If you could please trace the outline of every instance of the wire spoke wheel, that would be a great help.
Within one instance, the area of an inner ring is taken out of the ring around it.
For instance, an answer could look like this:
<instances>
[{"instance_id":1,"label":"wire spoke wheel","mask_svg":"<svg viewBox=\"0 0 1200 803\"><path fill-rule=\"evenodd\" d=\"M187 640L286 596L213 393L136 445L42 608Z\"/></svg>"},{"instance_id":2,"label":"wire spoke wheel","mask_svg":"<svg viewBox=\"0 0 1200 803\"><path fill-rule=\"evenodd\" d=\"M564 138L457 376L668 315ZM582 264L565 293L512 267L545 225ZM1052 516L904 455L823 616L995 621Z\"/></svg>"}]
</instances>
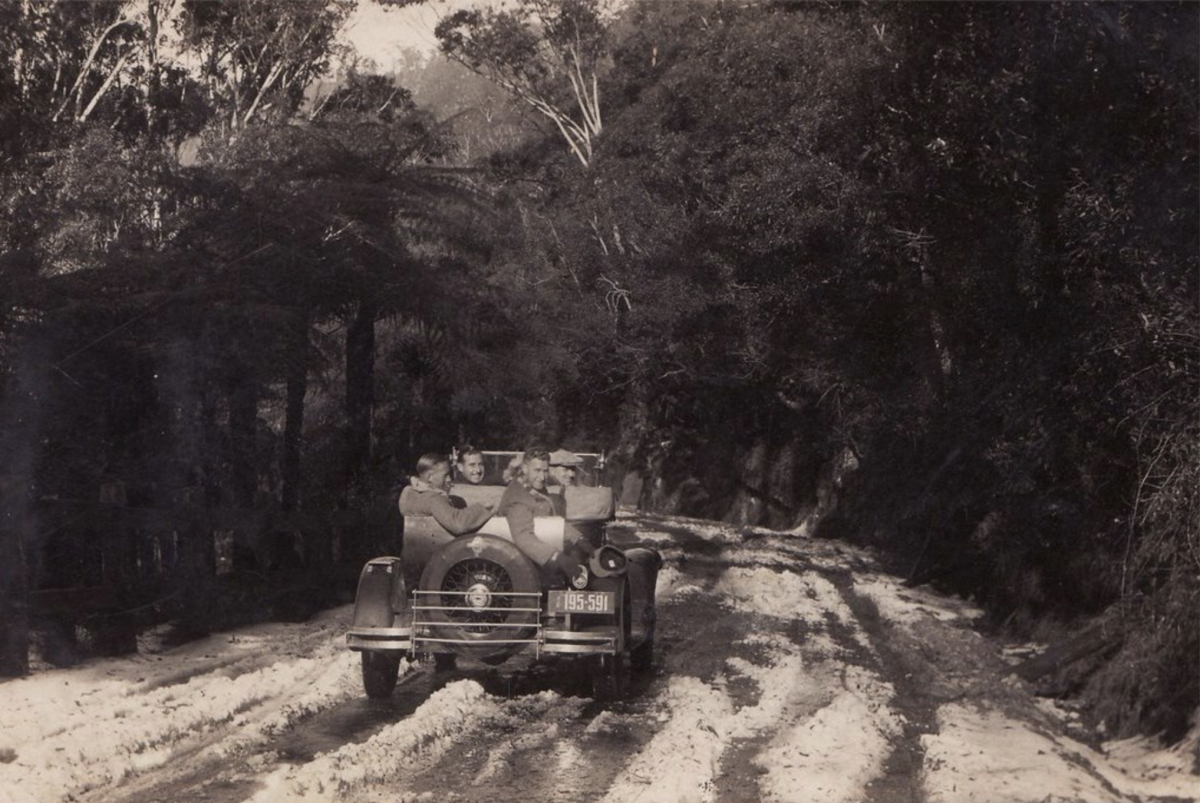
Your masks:
<instances>
[{"instance_id":1,"label":"wire spoke wheel","mask_svg":"<svg viewBox=\"0 0 1200 803\"><path fill-rule=\"evenodd\" d=\"M450 568L441 585L441 590L450 593L443 597L441 604L454 610L446 611L447 620L463 625L465 632L486 633L505 621L506 614L502 609L514 607L512 578L504 567L491 560L477 558L459 562Z\"/></svg>"},{"instance_id":2,"label":"wire spoke wheel","mask_svg":"<svg viewBox=\"0 0 1200 803\"><path fill-rule=\"evenodd\" d=\"M500 661L534 644L541 587L540 575L536 567L510 541L486 534L477 534L458 538L446 544L433 555L422 573L420 587L434 602L428 614L432 635L441 641L437 652L448 652L483 661Z\"/></svg>"}]
</instances>

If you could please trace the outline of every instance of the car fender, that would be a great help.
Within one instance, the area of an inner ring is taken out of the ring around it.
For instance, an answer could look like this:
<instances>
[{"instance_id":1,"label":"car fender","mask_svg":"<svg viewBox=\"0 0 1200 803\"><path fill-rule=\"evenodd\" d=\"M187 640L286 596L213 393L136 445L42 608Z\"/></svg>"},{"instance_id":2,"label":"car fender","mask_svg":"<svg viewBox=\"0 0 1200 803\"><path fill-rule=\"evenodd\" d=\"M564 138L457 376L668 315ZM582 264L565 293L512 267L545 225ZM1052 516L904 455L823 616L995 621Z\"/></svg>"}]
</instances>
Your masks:
<instances>
[{"instance_id":1,"label":"car fender","mask_svg":"<svg viewBox=\"0 0 1200 803\"><path fill-rule=\"evenodd\" d=\"M369 560L361 571L356 594L353 624L353 628L390 628L395 624L397 615L402 614L407 604L406 584L403 574L401 558L385 556Z\"/></svg>"},{"instance_id":2,"label":"car fender","mask_svg":"<svg viewBox=\"0 0 1200 803\"><path fill-rule=\"evenodd\" d=\"M631 640L636 644L653 635L656 619L655 593L658 573L664 563L661 555L656 549L645 547L633 547L623 550L629 565L626 573L630 586L630 600Z\"/></svg>"},{"instance_id":3,"label":"car fender","mask_svg":"<svg viewBox=\"0 0 1200 803\"><path fill-rule=\"evenodd\" d=\"M585 615L590 619L603 623L605 627L617 626L617 652L623 652L630 647L632 618L634 607L631 600L632 588L627 577L623 575L600 577L592 575L587 587L591 591L613 592L615 596L615 609L612 615Z\"/></svg>"}]
</instances>

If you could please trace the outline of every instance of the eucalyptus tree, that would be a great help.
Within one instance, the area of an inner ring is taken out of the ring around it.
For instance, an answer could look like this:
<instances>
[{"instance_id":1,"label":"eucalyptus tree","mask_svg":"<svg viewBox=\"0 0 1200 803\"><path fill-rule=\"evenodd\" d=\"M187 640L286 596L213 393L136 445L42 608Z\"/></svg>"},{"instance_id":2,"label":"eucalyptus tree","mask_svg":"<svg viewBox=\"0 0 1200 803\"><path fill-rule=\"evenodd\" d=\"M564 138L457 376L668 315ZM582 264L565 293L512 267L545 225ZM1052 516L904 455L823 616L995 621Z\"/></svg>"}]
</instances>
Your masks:
<instances>
[{"instance_id":1,"label":"eucalyptus tree","mask_svg":"<svg viewBox=\"0 0 1200 803\"><path fill-rule=\"evenodd\" d=\"M353 0L246 0L242 2L210 2L206 0L183 0L179 23L183 52L198 59L198 70L204 82L209 103L216 108L228 134L234 134L266 115L284 121L300 107L308 84L328 71L337 46L336 37L353 7Z\"/></svg>"},{"instance_id":2,"label":"eucalyptus tree","mask_svg":"<svg viewBox=\"0 0 1200 803\"><path fill-rule=\"evenodd\" d=\"M607 31L613 14L602 0L521 0L513 6L455 11L440 22L435 31L443 52L471 70L489 78L552 123L576 159L586 168L593 160L594 144L605 128L599 84L608 59Z\"/></svg>"},{"instance_id":3,"label":"eucalyptus tree","mask_svg":"<svg viewBox=\"0 0 1200 803\"><path fill-rule=\"evenodd\" d=\"M7 101L0 110L0 119L6 134L2 147L11 155L18 148L45 148L55 132L70 131L73 127L96 120L131 137L149 135L155 140L167 139L175 144L202 125L205 113L197 87L185 66L176 61L178 39L171 25L180 8L178 0L123 1L99 3L21 1L6 3L0 11L4 23L0 28L0 56L5 62L0 78Z\"/></svg>"},{"instance_id":4,"label":"eucalyptus tree","mask_svg":"<svg viewBox=\"0 0 1200 803\"><path fill-rule=\"evenodd\" d=\"M187 375L204 375L213 362L172 358L181 339L214 340L212 322L222 319L219 305L207 323L182 314L168 321L162 311L193 309L205 295L194 283L229 277L228 265L241 265L255 249L227 248L207 264L194 260L199 227L236 192L213 174L178 162L175 147L205 128L213 109L234 110L239 129L271 107L282 120L296 108L307 82L327 69L334 34L349 8L348 3L188 3L154 0L112 3L28 2L4 4L2 83L14 102L2 104L6 163L0 177L5 213L0 245L26 256L16 263L36 266L23 287L42 286L40 314L74 299L75 317L58 325L65 353L95 337L105 346L133 343L128 336L141 337L140 353L155 353ZM249 431L256 411L241 389L229 396L242 430ZM148 376L130 376L125 399L150 399L157 392ZM173 393L188 410L196 384L181 381ZM199 77L208 83L208 98L193 78L191 57L203 55ZM81 379L61 387L63 400L77 397ZM74 360L77 367L103 350L91 345ZM25 338L50 332L43 326L23 329ZM242 468L242 489L253 484ZM74 376L64 365L54 376ZM95 414L104 415L104 405L92 405ZM205 402L211 420L217 408Z\"/></svg>"}]
</instances>

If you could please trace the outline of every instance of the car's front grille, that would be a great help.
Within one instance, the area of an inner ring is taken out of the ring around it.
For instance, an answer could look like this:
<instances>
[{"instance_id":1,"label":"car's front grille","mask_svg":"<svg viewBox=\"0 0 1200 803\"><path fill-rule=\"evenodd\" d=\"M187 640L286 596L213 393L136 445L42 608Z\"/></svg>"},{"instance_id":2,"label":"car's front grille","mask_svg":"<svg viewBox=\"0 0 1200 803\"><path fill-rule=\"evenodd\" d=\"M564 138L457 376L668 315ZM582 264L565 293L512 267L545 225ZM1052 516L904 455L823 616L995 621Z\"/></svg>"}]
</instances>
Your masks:
<instances>
[{"instance_id":1,"label":"car's front grille","mask_svg":"<svg viewBox=\"0 0 1200 803\"><path fill-rule=\"evenodd\" d=\"M541 594L537 592L520 592L506 591L494 594L486 606L475 607L470 604L471 591L437 591L413 590L411 610L414 651L421 652L424 645L540 644L542 637L541 610Z\"/></svg>"}]
</instances>

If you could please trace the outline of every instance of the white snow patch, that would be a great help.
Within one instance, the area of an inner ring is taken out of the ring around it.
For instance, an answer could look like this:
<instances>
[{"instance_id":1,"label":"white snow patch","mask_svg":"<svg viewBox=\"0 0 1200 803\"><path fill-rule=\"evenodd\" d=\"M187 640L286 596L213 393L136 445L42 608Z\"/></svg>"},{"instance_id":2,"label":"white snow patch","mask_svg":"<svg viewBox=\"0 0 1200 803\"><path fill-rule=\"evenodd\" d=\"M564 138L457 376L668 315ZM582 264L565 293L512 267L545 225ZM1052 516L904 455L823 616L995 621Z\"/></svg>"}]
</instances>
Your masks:
<instances>
[{"instance_id":1,"label":"white snow patch","mask_svg":"<svg viewBox=\"0 0 1200 803\"><path fill-rule=\"evenodd\" d=\"M700 539L711 543L726 544L737 544L743 541L743 529L730 524L670 515L661 519L662 526L683 529ZM653 540L662 538L675 539L675 534L666 529L656 526L656 519L640 518L637 523L636 536L642 539Z\"/></svg>"},{"instance_id":2,"label":"white snow patch","mask_svg":"<svg viewBox=\"0 0 1200 803\"><path fill-rule=\"evenodd\" d=\"M685 580L685 576L673 566L667 564L658 572L656 585L655 598L658 603L675 597L704 592L700 587Z\"/></svg>"},{"instance_id":3,"label":"white snow patch","mask_svg":"<svg viewBox=\"0 0 1200 803\"><path fill-rule=\"evenodd\" d=\"M412 798L403 787L405 779L417 775L437 763L449 750L480 729L496 723L513 730L544 718L550 710L565 702L558 694L549 691L505 701L487 694L477 681L459 679L434 693L408 717L379 731L365 742L345 745L333 752L318 756L306 764L281 768L264 779L265 786L251 800L263 803L278 801L329 801L355 795L397 801ZM535 747L550 738L557 725L549 725L521 738L516 750ZM489 764L504 760L500 753L489 755ZM567 700L567 708L577 710L582 703ZM490 777L497 770L484 768L484 777Z\"/></svg>"},{"instance_id":4,"label":"white snow patch","mask_svg":"<svg viewBox=\"0 0 1200 803\"><path fill-rule=\"evenodd\" d=\"M765 538L787 538L797 540L810 540L811 536L808 531L810 528L802 524L794 528L787 530L779 530L763 526L749 526L744 528L745 535Z\"/></svg>"},{"instance_id":5,"label":"white snow patch","mask_svg":"<svg viewBox=\"0 0 1200 803\"><path fill-rule=\"evenodd\" d=\"M719 579L714 590L726 597L736 607L779 618L803 620L819 631L825 628L827 614L831 614L838 622L857 634L861 632L853 615L835 586L819 574L812 572L798 573L760 568L755 569L738 567L729 569Z\"/></svg>"},{"instance_id":6,"label":"white snow patch","mask_svg":"<svg viewBox=\"0 0 1200 803\"><path fill-rule=\"evenodd\" d=\"M680 524L687 526L690 531L705 541L724 544L739 544L743 539L743 533L740 529L728 524L709 522L704 522L696 520L681 520Z\"/></svg>"},{"instance_id":7,"label":"white snow patch","mask_svg":"<svg viewBox=\"0 0 1200 803\"><path fill-rule=\"evenodd\" d=\"M231 756L243 754L273 737L290 729L295 723L347 700L361 696L360 658L358 653L347 651L332 657L317 676L282 697L288 702L278 711L252 719L243 717L233 723L238 727L234 736L214 746L214 752L221 756ZM400 672L402 676L411 670L411 665L402 662Z\"/></svg>"},{"instance_id":8,"label":"white snow patch","mask_svg":"<svg viewBox=\"0 0 1200 803\"><path fill-rule=\"evenodd\" d=\"M789 531L777 531L755 526L745 532L746 544L752 554L771 554L802 559L816 567L826 569L848 569L860 572L877 570L877 561L872 551L834 540L812 538L800 529Z\"/></svg>"},{"instance_id":9,"label":"white snow patch","mask_svg":"<svg viewBox=\"0 0 1200 803\"><path fill-rule=\"evenodd\" d=\"M729 721L733 711L731 701L725 693L691 677L671 678L663 700L669 711L667 722L639 754L634 757L610 787L602 803L704 803L714 798L714 780L722 754L727 746Z\"/></svg>"},{"instance_id":10,"label":"white snow patch","mask_svg":"<svg viewBox=\"0 0 1200 803\"><path fill-rule=\"evenodd\" d=\"M1198 729L1194 726L1188 737L1170 748L1164 748L1156 738L1142 736L1104 743L1102 752L1072 740L1064 740L1065 744L1090 763L1093 769L1123 794L1141 797L1173 797L1200 801L1200 778L1194 773L1198 744Z\"/></svg>"},{"instance_id":11,"label":"white snow patch","mask_svg":"<svg viewBox=\"0 0 1200 803\"><path fill-rule=\"evenodd\" d=\"M1097 750L1071 739L1061 740L1074 752L1087 759L1093 769L1124 794L1145 798L1160 797L1173 797L1200 801L1200 777L1197 773L1198 752L1200 748L1200 709L1193 714L1191 727L1187 735L1174 745L1165 748L1160 738L1144 735L1106 742ZM1079 712L1062 701L1039 699L1036 707L1057 722L1077 727L1081 719Z\"/></svg>"},{"instance_id":12,"label":"white snow patch","mask_svg":"<svg viewBox=\"0 0 1200 803\"><path fill-rule=\"evenodd\" d=\"M1015 644L1005 645L1001 651L1001 659L1012 666L1040 655L1044 653L1049 646L1045 643L1029 642L1022 644Z\"/></svg>"},{"instance_id":13,"label":"white snow patch","mask_svg":"<svg viewBox=\"0 0 1200 803\"><path fill-rule=\"evenodd\" d=\"M973 620L982 617L984 613L980 608L963 600L942 596L925 587L905 588L897 578L878 574L856 575L854 587L855 592L872 600L877 605L880 615L888 622L898 625L910 625L920 621L935 619L940 621Z\"/></svg>"},{"instance_id":14,"label":"white snow patch","mask_svg":"<svg viewBox=\"0 0 1200 803\"><path fill-rule=\"evenodd\" d=\"M434 762L462 736L480 726L484 720L499 715L500 707L495 698L489 697L478 682L463 680L449 684L436 692L409 717L378 732L365 742L347 745L302 765L283 767L265 778L265 786L251 799L265 803L282 800L328 801L365 785L394 782Z\"/></svg>"},{"instance_id":15,"label":"white snow patch","mask_svg":"<svg viewBox=\"0 0 1200 803\"><path fill-rule=\"evenodd\" d=\"M1035 730L1030 724L1009 718L999 711L977 709L960 704L947 704L938 710L939 733L923 736L921 740L925 748L924 785L929 803L1024 803L1047 800L1084 801L1091 803L1116 803L1124 798L1115 794L1087 767L1080 753L1062 743Z\"/></svg>"},{"instance_id":16,"label":"white snow patch","mask_svg":"<svg viewBox=\"0 0 1200 803\"><path fill-rule=\"evenodd\" d=\"M768 649L764 664L757 664L738 657L729 659L728 664L734 672L751 678L759 688L760 696L756 704L738 709L729 729L732 738L749 738L773 727L778 727L785 714L800 698L811 699L815 693L821 693L820 684L811 676L806 674L799 646L781 634L757 634L745 639L744 643L760 645Z\"/></svg>"},{"instance_id":17,"label":"white snow patch","mask_svg":"<svg viewBox=\"0 0 1200 803\"><path fill-rule=\"evenodd\" d=\"M102 681L94 684L68 672L53 672L22 682L3 685L5 704L0 707L0 730L17 755L14 761L0 765L0 788L6 789L5 803L52 800L114 783L142 771L165 764L177 750L211 737L214 730L275 698L290 700L296 689L309 689L309 706L327 705L350 694L343 670L327 671L328 649L322 659L298 659L274 664L233 677L212 674L194 678L184 684L143 691L140 682ZM263 727L281 727L289 715L282 712Z\"/></svg>"},{"instance_id":18,"label":"white snow patch","mask_svg":"<svg viewBox=\"0 0 1200 803\"><path fill-rule=\"evenodd\" d=\"M557 722L537 726L528 732L518 734L490 750L486 761L472 782L472 786L478 786L507 772L511 765L514 754L547 746L559 736L560 730Z\"/></svg>"},{"instance_id":19,"label":"white snow patch","mask_svg":"<svg viewBox=\"0 0 1200 803\"><path fill-rule=\"evenodd\" d=\"M880 775L894 739L900 735L903 721L888 705L893 693L892 687L865 669L848 665L842 679L843 685L831 702L806 721L795 722L777 735L770 747L753 760L766 771L758 780L763 799L769 801L820 801L824 803L855 803L861 800L867 783Z\"/></svg>"},{"instance_id":20,"label":"white snow patch","mask_svg":"<svg viewBox=\"0 0 1200 803\"><path fill-rule=\"evenodd\" d=\"M584 733L589 735L598 734L606 734L615 732L623 725L623 718L614 713L610 710L605 710L592 719L584 729Z\"/></svg>"}]
</instances>

